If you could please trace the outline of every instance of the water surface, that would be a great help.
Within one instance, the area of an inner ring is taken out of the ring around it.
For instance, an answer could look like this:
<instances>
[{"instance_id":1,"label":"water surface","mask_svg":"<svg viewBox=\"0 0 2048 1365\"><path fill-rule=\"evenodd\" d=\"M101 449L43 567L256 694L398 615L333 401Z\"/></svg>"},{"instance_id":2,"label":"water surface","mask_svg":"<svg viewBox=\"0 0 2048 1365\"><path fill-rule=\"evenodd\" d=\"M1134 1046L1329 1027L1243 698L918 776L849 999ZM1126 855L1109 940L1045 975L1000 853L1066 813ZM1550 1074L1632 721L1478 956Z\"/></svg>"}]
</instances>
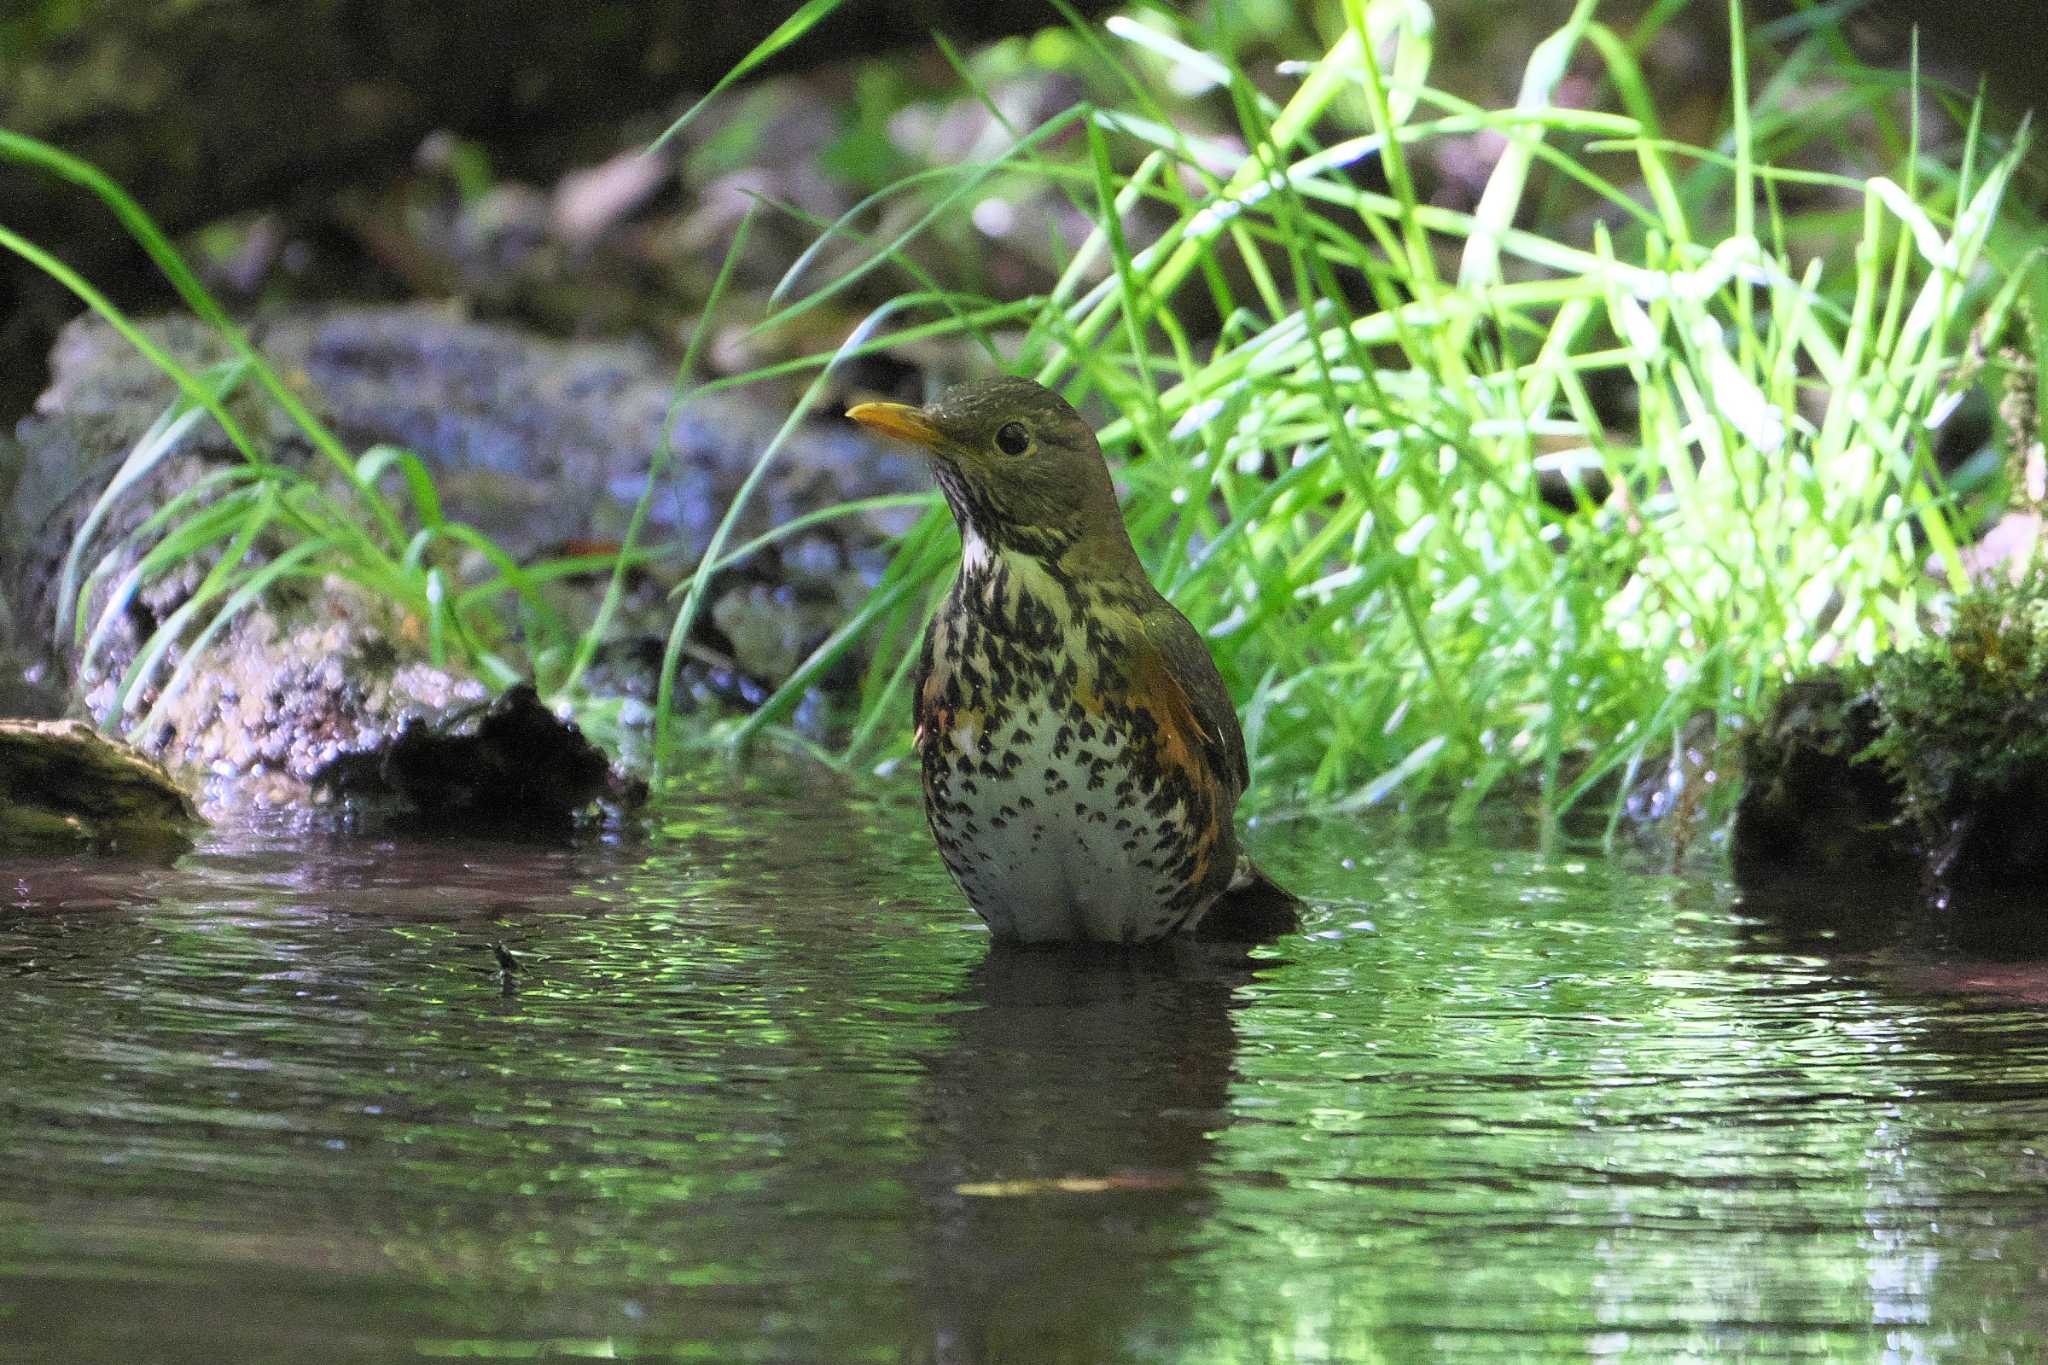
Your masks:
<instances>
[{"instance_id":1,"label":"water surface","mask_svg":"<svg viewBox=\"0 0 2048 1365\"><path fill-rule=\"evenodd\" d=\"M12 860L0 886L0 1359L130 1362L605 1357L723 1361L1335 1362L1430 1359L2039 1359L2048 1342L2048 966L1977 960L1884 928L1869 906L1788 928L1709 877L1672 878L1590 856L1408 845L1351 824L1280 825L1252 836L1269 869L1315 898L1307 933L1243 960L1201 951L1124 957L990 956L906 799L767 785L664 806L647 837L542 847L225 828L172 867Z\"/></svg>"}]
</instances>

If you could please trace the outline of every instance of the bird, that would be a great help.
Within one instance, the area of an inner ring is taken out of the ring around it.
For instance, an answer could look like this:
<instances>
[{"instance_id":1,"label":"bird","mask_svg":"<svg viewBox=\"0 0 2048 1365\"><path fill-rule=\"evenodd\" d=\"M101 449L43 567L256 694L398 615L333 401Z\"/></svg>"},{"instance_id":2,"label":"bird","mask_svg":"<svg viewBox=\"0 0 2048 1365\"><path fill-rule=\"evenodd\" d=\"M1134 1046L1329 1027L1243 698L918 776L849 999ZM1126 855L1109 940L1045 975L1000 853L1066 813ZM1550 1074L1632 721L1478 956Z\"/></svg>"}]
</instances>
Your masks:
<instances>
[{"instance_id":1,"label":"bird","mask_svg":"<svg viewBox=\"0 0 2048 1365\"><path fill-rule=\"evenodd\" d=\"M1245 742L1233 702L1201 635L1150 581L1128 534L1105 457L1089 424L1063 397L1029 379L1003 376L956 384L925 405L864 401L846 415L871 432L924 450L961 535L960 570L925 631L911 679L914 732L928 823L945 865L997 942L1027 945L1071 943L1153 944L1192 932L1209 939L1264 941L1298 928L1298 900L1261 872L1240 847L1233 813L1250 780Z\"/></svg>"}]
</instances>

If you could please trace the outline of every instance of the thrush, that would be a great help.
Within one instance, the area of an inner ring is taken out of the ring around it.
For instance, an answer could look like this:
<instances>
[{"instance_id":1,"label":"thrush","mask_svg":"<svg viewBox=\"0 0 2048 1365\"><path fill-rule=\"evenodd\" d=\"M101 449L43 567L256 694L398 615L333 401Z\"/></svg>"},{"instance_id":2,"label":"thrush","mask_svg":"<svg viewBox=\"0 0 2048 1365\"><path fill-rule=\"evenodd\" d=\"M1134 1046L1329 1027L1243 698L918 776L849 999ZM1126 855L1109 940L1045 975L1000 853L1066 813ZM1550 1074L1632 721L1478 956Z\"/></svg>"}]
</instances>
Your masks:
<instances>
[{"instance_id":1,"label":"thrush","mask_svg":"<svg viewBox=\"0 0 2048 1365\"><path fill-rule=\"evenodd\" d=\"M996 939L1033 943L1088 940L1140 945L1200 927L1204 937L1262 939L1296 927L1295 899L1259 872L1239 847L1233 813L1249 779L1243 734L1227 690L1199 633L1151 584L1129 537L1099 443L1084 419L1059 396L1032 381L1005 377L959 384L925 407L871 401L850 409L851 420L927 451L962 538L961 570L925 633L913 678L913 711L928 822L946 866Z\"/></svg>"}]
</instances>

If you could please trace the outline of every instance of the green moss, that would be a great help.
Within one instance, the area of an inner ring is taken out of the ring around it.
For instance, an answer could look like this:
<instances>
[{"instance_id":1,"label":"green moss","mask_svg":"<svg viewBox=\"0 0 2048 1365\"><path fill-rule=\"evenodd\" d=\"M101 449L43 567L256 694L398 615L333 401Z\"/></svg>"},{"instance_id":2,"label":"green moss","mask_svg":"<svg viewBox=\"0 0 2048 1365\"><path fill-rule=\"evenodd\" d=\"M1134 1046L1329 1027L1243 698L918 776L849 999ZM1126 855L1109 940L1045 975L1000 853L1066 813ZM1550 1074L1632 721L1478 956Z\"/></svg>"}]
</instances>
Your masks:
<instances>
[{"instance_id":1,"label":"green moss","mask_svg":"<svg viewBox=\"0 0 2048 1365\"><path fill-rule=\"evenodd\" d=\"M1940 840L1959 816L1988 796L2028 782L2048 765L2048 572L2037 569L2017 584L1979 591L1958 601L1954 622L1945 637L1914 650L1882 658L1868 670L1869 689L1881 712L1881 733L1863 755L1888 769L1904 792L1905 814L1929 839Z\"/></svg>"},{"instance_id":2,"label":"green moss","mask_svg":"<svg viewBox=\"0 0 2048 1365\"><path fill-rule=\"evenodd\" d=\"M1752 889L1786 874L1854 875L1902 870L1917 862L1927 887L1950 909L1961 892L1981 906L2048 877L2048 591L2048 572L2037 570L2015 583L1981 589L1959 599L1948 630L1918 647L1804 680L1781 690L1767 719L1745 740L1743 789L1731 848L1737 876Z\"/></svg>"}]
</instances>

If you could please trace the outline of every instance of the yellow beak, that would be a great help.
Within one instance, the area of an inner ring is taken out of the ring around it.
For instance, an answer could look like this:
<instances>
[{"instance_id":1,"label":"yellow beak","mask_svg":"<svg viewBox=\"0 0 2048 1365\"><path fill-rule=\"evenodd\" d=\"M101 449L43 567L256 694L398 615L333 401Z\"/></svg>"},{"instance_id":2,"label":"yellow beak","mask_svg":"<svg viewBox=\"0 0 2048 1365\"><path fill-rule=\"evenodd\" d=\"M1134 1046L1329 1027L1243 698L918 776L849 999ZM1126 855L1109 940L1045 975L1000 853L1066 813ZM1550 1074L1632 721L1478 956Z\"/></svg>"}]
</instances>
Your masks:
<instances>
[{"instance_id":1,"label":"yellow beak","mask_svg":"<svg viewBox=\"0 0 2048 1365\"><path fill-rule=\"evenodd\" d=\"M867 402L855 406L845 414L848 418L883 436L906 442L936 453L945 439L920 408L893 402Z\"/></svg>"}]
</instances>

